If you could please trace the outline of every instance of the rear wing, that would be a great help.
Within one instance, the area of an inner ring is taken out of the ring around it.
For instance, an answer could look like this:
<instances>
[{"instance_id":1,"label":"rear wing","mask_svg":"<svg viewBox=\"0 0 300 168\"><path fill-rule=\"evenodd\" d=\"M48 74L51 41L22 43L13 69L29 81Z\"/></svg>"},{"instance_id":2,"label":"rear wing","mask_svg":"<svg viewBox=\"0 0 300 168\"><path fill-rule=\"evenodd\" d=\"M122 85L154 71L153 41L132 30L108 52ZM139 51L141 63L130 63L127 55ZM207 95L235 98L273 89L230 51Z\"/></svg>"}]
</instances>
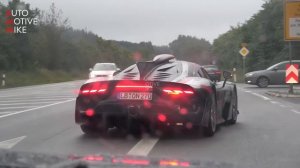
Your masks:
<instances>
[{"instance_id":1,"label":"rear wing","mask_svg":"<svg viewBox=\"0 0 300 168\"><path fill-rule=\"evenodd\" d=\"M140 79L143 79L158 66L162 64L170 61L173 60L175 61L175 56L167 54L161 54L163 55L158 55L155 57L154 57L153 61L141 62L137 62L136 64L139 71L140 77Z\"/></svg>"}]
</instances>

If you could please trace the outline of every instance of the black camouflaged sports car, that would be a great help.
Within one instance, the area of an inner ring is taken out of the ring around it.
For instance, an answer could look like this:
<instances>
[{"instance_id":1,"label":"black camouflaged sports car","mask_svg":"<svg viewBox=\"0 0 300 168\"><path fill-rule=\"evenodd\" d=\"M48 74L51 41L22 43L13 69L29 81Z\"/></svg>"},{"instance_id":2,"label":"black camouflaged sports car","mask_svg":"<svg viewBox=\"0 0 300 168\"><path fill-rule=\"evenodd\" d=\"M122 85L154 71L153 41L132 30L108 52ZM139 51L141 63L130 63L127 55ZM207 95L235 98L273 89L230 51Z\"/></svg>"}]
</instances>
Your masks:
<instances>
[{"instance_id":1,"label":"black camouflaged sports car","mask_svg":"<svg viewBox=\"0 0 300 168\"><path fill-rule=\"evenodd\" d=\"M235 84L226 81L231 76L230 72L223 71L225 81L216 83L210 80L206 71L199 65L194 63L176 60L174 56L165 54L156 56L153 61L143 62L139 62L118 73L112 80L103 80L100 78L95 78L88 81L81 87L76 102L75 119L76 123L80 125L83 132L87 134L104 133L110 128L114 127L128 131L134 134L140 133L142 129L150 132L167 127L180 127L188 129L203 130L204 135L209 136L213 136L216 130L217 125L225 122L231 124L235 124L237 119L238 111L237 90Z\"/></svg>"}]
</instances>

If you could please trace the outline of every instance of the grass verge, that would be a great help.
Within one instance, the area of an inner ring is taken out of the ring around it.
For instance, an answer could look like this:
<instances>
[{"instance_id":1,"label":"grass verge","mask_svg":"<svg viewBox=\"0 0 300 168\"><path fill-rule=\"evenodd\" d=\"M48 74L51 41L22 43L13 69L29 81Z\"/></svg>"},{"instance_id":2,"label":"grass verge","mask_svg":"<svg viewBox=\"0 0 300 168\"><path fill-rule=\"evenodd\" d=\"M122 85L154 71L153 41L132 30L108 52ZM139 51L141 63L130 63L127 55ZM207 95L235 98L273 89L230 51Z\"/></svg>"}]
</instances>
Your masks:
<instances>
[{"instance_id":1,"label":"grass verge","mask_svg":"<svg viewBox=\"0 0 300 168\"><path fill-rule=\"evenodd\" d=\"M1 72L1 78L3 73L7 74L6 75L6 86L4 87L0 86L0 88L7 88L23 86L52 83L62 82L75 80L86 79L87 77L87 73L77 72L54 71L51 71L44 69L39 69L41 70L29 71L20 72L22 71Z\"/></svg>"}]
</instances>

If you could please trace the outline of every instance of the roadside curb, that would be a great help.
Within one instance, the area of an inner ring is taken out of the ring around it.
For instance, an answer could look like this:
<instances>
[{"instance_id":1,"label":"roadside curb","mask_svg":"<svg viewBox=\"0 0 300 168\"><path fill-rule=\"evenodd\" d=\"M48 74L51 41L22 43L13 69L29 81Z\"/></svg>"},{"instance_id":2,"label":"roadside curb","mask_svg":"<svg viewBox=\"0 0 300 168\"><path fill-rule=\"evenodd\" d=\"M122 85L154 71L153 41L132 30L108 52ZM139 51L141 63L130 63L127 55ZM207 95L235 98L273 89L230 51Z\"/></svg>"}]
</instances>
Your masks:
<instances>
[{"instance_id":1,"label":"roadside curb","mask_svg":"<svg viewBox=\"0 0 300 168\"><path fill-rule=\"evenodd\" d=\"M293 94L281 93L274 91L267 91L266 94L272 96L276 97L291 98L300 98L300 94Z\"/></svg>"}]
</instances>

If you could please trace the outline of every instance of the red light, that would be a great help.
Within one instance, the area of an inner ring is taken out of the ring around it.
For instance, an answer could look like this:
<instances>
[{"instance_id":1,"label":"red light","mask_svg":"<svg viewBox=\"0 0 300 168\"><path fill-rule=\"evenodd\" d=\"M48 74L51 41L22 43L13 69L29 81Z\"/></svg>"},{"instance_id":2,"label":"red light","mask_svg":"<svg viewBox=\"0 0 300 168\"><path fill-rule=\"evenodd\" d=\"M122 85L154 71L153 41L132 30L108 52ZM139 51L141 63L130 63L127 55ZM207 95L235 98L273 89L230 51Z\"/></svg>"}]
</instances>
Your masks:
<instances>
[{"instance_id":1,"label":"red light","mask_svg":"<svg viewBox=\"0 0 300 168\"><path fill-rule=\"evenodd\" d=\"M164 92L171 95L179 95L184 93L187 94L193 94L195 93L191 90L185 90L179 89L165 88L167 89L163 89L163 93Z\"/></svg>"},{"instance_id":2,"label":"red light","mask_svg":"<svg viewBox=\"0 0 300 168\"><path fill-rule=\"evenodd\" d=\"M86 116L91 117L95 115L95 111L92 109L87 109L85 112Z\"/></svg>"},{"instance_id":3,"label":"red light","mask_svg":"<svg viewBox=\"0 0 300 168\"><path fill-rule=\"evenodd\" d=\"M148 165L151 163L147 160L143 160L131 159L113 159L112 162L115 163L119 163L133 165Z\"/></svg>"},{"instance_id":4,"label":"red light","mask_svg":"<svg viewBox=\"0 0 300 168\"><path fill-rule=\"evenodd\" d=\"M122 162L124 164L139 165L149 165L149 161L147 160L135 160L127 159L123 159Z\"/></svg>"},{"instance_id":5,"label":"red light","mask_svg":"<svg viewBox=\"0 0 300 168\"><path fill-rule=\"evenodd\" d=\"M106 91L106 89L101 89L97 91L100 93L102 93Z\"/></svg>"},{"instance_id":6,"label":"red light","mask_svg":"<svg viewBox=\"0 0 300 168\"><path fill-rule=\"evenodd\" d=\"M152 88L152 86L138 86L124 85L118 85L115 87L120 88Z\"/></svg>"},{"instance_id":7,"label":"red light","mask_svg":"<svg viewBox=\"0 0 300 168\"><path fill-rule=\"evenodd\" d=\"M166 122L167 119L166 115L162 114L158 114L157 119L158 117L158 120L162 122Z\"/></svg>"},{"instance_id":8,"label":"red light","mask_svg":"<svg viewBox=\"0 0 300 168\"><path fill-rule=\"evenodd\" d=\"M194 94L194 92L192 91L184 91L184 93L189 94Z\"/></svg>"},{"instance_id":9,"label":"red light","mask_svg":"<svg viewBox=\"0 0 300 168\"><path fill-rule=\"evenodd\" d=\"M145 108L151 108L152 105L151 104L149 101L144 101L143 103Z\"/></svg>"},{"instance_id":10,"label":"red light","mask_svg":"<svg viewBox=\"0 0 300 168\"><path fill-rule=\"evenodd\" d=\"M103 94L104 93L105 93L108 87L108 84L106 83L102 84L104 83L95 83L90 86L89 85L87 86L83 89L82 90L80 93L84 95L93 95L99 93Z\"/></svg>"},{"instance_id":11,"label":"red light","mask_svg":"<svg viewBox=\"0 0 300 168\"><path fill-rule=\"evenodd\" d=\"M90 161L103 161L103 157L101 156L94 156L90 155L92 156L87 156L83 158L83 160Z\"/></svg>"},{"instance_id":12,"label":"red light","mask_svg":"<svg viewBox=\"0 0 300 168\"><path fill-rule=\"evenodd\" d=\"M190 163L188 162L182 162L175 160L161 160L160 162L160 166L174 166L189 167L190 165Z\"/></svg>"},{"instance_id":13,"label":"red light","mask_svg":"<svg viewBox=\"0 0 300 168\"><path fill-rule=\"evenodd\" d=\"M160 161L160 165L163 166L178 166L179 165L178 161Z\"/></svg>"},{"instance_id":14,"label":"red light","mask_svg":"<svg viewBox=\"0 0 300 168\"><path fill-rule=\"evenodd\" d=\"M94 93L98 91L97 90L90 90L90 93Z\"/></svg>"},{"instance_id":15,"label":"red light","mask_svg":"<svg viewBox=\"0 0 300 168\"><path fill-rule=\"evenodd\" d=\"M181 161L180 166L185 167L189 167L190 165L190 163L188 162L182 162Z\"/></svg>"},{"instance_id":16,"label":"red light","mask_svg":"<svg viewBox=\"0 0 300 168\"><path fill-rule=\"evenodd\" d=\"M179 112L180 112L181 115L187 115L188 114L188 110L185 108L181 108Z\"/></svg>"},{"instance_id":17,"label":"red light","mask_svg":"<svg viewBox=\"0 0 300 168\"><path fill-rule=\"evenodd\" d=\"M84 90L80 93L85 94L86 94L90 92L90 90Z\"/></svg>"}]
</instances>

